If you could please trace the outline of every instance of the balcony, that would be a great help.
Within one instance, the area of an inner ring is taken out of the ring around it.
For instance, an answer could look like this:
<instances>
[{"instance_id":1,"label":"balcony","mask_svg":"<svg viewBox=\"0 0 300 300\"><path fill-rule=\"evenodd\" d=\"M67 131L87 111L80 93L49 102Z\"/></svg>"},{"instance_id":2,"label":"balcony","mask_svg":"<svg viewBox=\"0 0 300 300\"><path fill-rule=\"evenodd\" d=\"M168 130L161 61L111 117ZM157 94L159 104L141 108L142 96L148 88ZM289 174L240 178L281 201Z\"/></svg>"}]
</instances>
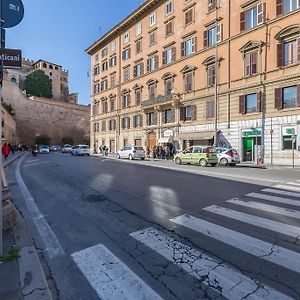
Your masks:
<instances>
[{"instance_id":1,"label":"balcony","mask_svg":"<svg viewBox=\"0 0 300 300\"><path fill-rule=\"evenodd\" d=\"M174 101L179 101L179 99L177 97L172 94L168 95L159 95L156 97L143 101L141 105L142 105L143 108L150 107L154 106L168 103L172 103Z\"/></svg>"}]
</instances>

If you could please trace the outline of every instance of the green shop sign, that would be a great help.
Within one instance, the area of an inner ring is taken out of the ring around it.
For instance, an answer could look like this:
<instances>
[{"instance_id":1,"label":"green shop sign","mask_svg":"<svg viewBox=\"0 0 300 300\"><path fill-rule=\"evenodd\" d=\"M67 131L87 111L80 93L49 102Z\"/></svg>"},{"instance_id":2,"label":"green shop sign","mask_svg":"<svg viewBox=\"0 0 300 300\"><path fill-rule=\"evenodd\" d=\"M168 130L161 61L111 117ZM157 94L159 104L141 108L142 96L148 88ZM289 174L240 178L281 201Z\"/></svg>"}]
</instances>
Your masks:
<instances>
[{"instance_id":1,"label":"green shop sign","mask_svg":"<svg viewBox=\"0 0 300 300\"><path fill-rule=\"evenodd\" d=\"M253 129L251 130L247 130L242 132L242 136L245 137L252 137L261 136L261 130L259 129Z\"/></svg>"}]
</instances>

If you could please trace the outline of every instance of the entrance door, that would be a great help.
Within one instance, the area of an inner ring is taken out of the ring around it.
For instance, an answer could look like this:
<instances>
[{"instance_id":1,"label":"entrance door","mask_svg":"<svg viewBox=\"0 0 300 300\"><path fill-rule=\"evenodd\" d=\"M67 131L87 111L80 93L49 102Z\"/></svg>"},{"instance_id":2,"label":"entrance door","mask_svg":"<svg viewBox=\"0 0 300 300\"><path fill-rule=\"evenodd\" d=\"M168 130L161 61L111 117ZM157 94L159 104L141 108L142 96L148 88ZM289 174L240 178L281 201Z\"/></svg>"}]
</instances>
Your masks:
<instances>
[{"instance_id":1,"label":"entrance door","mask_svg":"<svg viewBox=\"0 0 300 300\"><path fill-rule=\"evenodd\" d=\"M110 140L110 153L115 153L115 140Z\"/></svg>"},{"instance_id":2,"label":"entrance door","mask_svg":"<svg viewBox=\"0 0 300 300\"><path fill-rule=\"evenodd\" d=\"M156 134L155 132L151 132L150 134L149 132L148 141L148 148L151 152L153 150L157 143Z\"/></svg>"},{"instance_id":3,"label":"entrance door","mask_svg":"<svg viewBox=\"0 0 300 300\"><path fill-rule=\"evenodd\" d=\"M243 149L243 160L246 161L253 161L253 153L254 143L253 138L244 138Z\"/></svg>"}]
</instances>

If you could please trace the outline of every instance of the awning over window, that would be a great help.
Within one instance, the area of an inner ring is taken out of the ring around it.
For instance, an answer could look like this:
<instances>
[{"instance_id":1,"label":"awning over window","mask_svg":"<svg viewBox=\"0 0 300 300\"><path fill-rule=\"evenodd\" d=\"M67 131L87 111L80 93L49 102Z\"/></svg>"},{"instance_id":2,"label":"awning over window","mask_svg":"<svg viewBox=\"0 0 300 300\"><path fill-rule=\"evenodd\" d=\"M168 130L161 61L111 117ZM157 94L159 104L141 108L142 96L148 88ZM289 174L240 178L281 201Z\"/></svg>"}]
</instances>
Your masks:
<instances>
[{"instance_id":1,"label":"awning over window","mask_svg":"<svg viewBox=\"0 0 300 300\"><path fill-rule=\"evenodd\" d=\"M162 137L158 139L158 143L160 144L167 143L173 143L173 136L168 136L170 137Z\"/></svg>"},{"instance_id":2,"label":"awning over window","mask_svg":"<svg viewBox=\"0 0 300 300\"><path fill-rule=\"evenodd\" d=\"M183 140L206 140L213 139L214 135L214 131L205 131L203 132L184 133L180 133L177 137Z\"/></svg>"}]
</instances>

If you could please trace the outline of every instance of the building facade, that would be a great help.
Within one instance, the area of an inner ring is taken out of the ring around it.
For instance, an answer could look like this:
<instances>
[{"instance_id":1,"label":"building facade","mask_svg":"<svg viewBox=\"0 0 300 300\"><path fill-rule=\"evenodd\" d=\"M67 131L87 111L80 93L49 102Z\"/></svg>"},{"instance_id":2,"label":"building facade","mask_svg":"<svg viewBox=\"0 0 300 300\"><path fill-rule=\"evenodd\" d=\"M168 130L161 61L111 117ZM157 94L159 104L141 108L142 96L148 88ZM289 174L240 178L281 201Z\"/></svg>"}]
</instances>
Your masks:
<instances>
[{"instance_id":1,"label":"building facade","mask_svg":"<svg viewBox=\"0 0 300 300\"><path fill-rule=\"evenodd\" d=\"M78 93L73 93L69 94L68 79L68 71L61 66L44 60L40 60L36 61L28 59L22 59L22 69L8 69L5 74L5 79L13 82L17 84L21 90L23 90L25 81L27 75L35 70L42 70L49 78L52 84L52 88L53 100L76 104L78 103Z\"/></svg>"},{"instance_id":2,"label":"building facade","mask_svg":"<svg viewBox=\"0 0 300 300\"><path fill-rule=\"evenodd\" d=\"M300 0L206 0L202 1L186 0L148 0L135 11L92 45L86 51L90 54L93 73L91 84L91 147L97 148L102 144L108 145L111 153L128 144L139 145L150 150L157 144L171 143L174 147L182 149L195 144L214 145L225 147L233 147L239 151L243 161L259 161L269 163L290 164L293 156L300 164L300 58Z\"/></svg>"}]
</instances>

